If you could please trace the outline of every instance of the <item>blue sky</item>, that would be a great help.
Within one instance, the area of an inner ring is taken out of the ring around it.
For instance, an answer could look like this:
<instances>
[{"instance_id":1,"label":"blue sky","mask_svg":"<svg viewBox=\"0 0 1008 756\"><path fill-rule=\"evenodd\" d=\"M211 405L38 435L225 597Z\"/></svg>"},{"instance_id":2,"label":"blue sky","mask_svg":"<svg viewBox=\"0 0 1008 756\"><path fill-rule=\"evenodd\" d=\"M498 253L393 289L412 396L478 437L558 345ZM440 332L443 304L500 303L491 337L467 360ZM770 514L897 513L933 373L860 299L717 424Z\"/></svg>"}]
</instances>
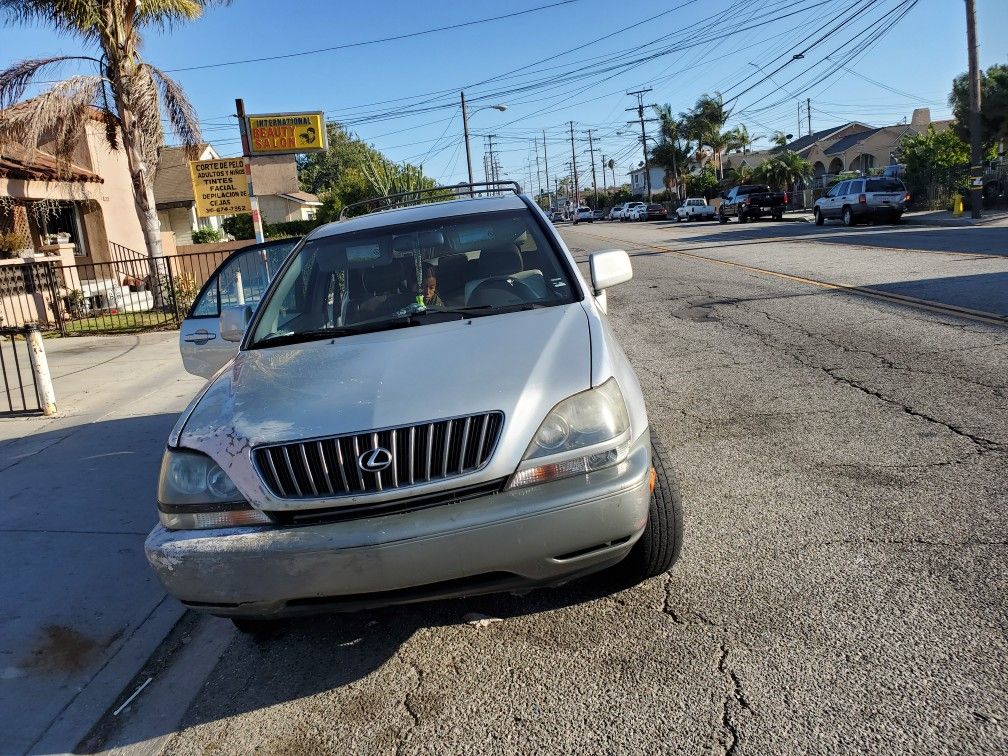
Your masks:
<instances>
[{"instance_id":1,"label":"blue sky","mask_svg":"<svg viewBox=\"0 0 1008 756\"><path fill-rule=\"evenodd\" d=\"M704 92L724 91L735 111L729 125L744 123L754 136L780 129L797 136L799 101L802 105L801 134L807 130L806 98L811 97L813 130L855 119L877 126L908 120L914 107L930 106L933 118L949 117L946 101L952 78L967 68L963 0L921 0L896 24L891 23L902 0L677 0L670 2L579 0L506 19L399 40L276 60L175 72L198 110L206 138L226 156L240 151L233 117L235 97L244 97L249 113L322 109L395 160L422 163L427 174L448 184L467 176L457 91L464 86L469 99L474 171L481 180L485 135L493 133L504 172L523 183L537 183L532 139L546 136L550 175L565 175L571 156L568 121L573 120L581 181L590 180L587 130L592 128L597 159L616 157L618 180L640 159L639 130L626 124L635 101L625 91L651 86L646 102L667 103L680 112ZM211 9L201 21L164 33L149 31L143 55L154 64L167 70L279 55L376 39L550 5L559 0L524 0L507 3L393 0L376 3L302 3L237 0L229 7ZM82 51L81 43L43 28L0 28L0 66L28 57ZM1003 0L977 0L981 66L1008 62L1008 4ZM874 23L888 32L873 46L849 59L830 54L837 45ZM869 10L835 32L832 25L863 8ZM476 108L500 102L508 106L507 112ZM801 60L791 56L822 37ZM831 67L839 73L815 81Z\"/></svg>"}]
</instances>

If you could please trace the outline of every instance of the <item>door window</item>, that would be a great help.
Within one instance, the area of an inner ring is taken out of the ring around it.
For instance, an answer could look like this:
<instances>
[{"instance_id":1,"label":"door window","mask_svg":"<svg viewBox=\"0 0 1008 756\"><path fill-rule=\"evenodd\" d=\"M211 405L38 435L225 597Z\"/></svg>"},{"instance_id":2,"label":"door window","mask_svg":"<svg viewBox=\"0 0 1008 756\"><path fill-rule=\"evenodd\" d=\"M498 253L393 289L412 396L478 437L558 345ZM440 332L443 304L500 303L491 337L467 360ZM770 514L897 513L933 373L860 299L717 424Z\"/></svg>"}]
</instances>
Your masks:
<instances>
[{"instance_id":1,"label":"door window","mask_svg":"<svg viewBox=\"0 0 1008 756\"><path fill-rule=\"evenodd\" d=\"M209 278L189 314L189 318L219 317L222 306L245 304L255 309L271 279L299 240L295 238L281 242L249 248L229 257Z\"/></svg>"},{"instance_id":2,"label":"door window","mask_svg":"<svg viewBox=\"0 0 1008 756\"><path fill-rule=\"evenodd\" d=\"M849 180L841 183L836 187L836 193L832 196L841 197L848 195L848 189L850 184Z\"/></svg>"}]
</instances>

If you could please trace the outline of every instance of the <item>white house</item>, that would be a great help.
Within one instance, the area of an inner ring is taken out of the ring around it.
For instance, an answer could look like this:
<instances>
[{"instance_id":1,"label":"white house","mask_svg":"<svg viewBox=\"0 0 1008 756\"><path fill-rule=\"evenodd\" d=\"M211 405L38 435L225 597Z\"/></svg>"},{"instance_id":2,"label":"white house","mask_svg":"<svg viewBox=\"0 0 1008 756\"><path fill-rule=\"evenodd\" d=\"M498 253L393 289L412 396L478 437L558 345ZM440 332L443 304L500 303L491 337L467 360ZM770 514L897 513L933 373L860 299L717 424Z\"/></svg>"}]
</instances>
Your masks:
<instances>
[{"instance_id":1,"label":"white house","mask_svg":"<svg viewBox=\"0 0 1008 756\"><path fill-rule=\"evenodd\" d=\"M639 167L631 170L628 174L630 178L630 190L632 194L643 197L647 196L647 181L644 167ZM653 195L665 191L664 181L665 175L665 169L658 167L650 166L650 173L651 191Z\"/></svg>"}]
</instances>

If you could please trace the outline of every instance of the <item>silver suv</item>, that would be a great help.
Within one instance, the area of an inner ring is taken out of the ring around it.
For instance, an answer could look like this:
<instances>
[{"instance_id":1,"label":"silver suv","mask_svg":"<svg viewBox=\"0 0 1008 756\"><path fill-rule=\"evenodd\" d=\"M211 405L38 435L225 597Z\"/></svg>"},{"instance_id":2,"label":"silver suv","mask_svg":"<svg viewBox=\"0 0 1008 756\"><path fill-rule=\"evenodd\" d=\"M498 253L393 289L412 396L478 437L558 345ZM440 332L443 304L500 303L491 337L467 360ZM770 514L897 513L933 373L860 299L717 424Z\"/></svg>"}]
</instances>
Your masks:
<instances>
[{"instance_id":1,"label":"silver suv","mask_svg":"<svg viewBox=\"0 0 1008 756\"><path fill-rule=\"evenodd\" d=\"M847 227L862 221L886 220L892 223L899 223L909 198L904 185L900 179L886 176L874 176L841 181L832 187L826 195L816 200L813 211L816 225L823 225L826 219L840 218Z\"/></svg>"},{"instance_id":2,"label":"silver suv","mask_svg":"<svg viewBox=\"0 0 1008 756\"><path fill-rule=\"evenodd\" d=\"M233 618L241 630L256 629L263 618L554 584L614 565L633 582L669 570L679 554L683 518L668 457L651 433L638 379L606 321L606 289L631 279L631 263L623 250L591 254L588 284L563 241L534 202L515 191L504 196L477 197L385 210L320 227L307 236L282 263L254 312L249 304L220 308L219 335L235 352L208 351L202 360L191 354L215 341L182 340L187 365L210 378L171 431L156 491L160 523L146 540L147 559L167 590L191 608Z\"/></svg>"}]
</instances>

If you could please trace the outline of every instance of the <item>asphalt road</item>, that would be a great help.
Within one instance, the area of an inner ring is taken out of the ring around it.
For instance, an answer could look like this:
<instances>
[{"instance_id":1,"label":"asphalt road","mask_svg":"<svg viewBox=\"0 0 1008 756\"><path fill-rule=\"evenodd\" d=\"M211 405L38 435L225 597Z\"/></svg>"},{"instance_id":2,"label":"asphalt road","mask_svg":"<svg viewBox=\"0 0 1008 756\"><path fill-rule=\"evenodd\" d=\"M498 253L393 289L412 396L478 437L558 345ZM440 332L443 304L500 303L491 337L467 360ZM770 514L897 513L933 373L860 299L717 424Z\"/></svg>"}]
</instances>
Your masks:
<instances>
[{"instance_id":1,"label":"asphalt road","mask_svg":"<svg viewBox=\"0 0 1008 756\"><path fill-rule=\"evenodd\" d=\"M712 753L716 754L837 753L1000 753L1008 751L1008 566L1005 525L1008 508L1008 328L807 282L881 286L918 283L911 296L999 314L1006 311L1005 286L976 294L960 279L1008 275L1005 229L845 229L779 224L741 226L597 225L562 230L574 252L621 245L632 254L636 278L609 295L611 320L643 383L654 428L676 461L687 514L683 558L669 576L611 596L600 578L557 589L299 621L267 640L234 639L185 715L185 727L167 745L167 753ZM481 628L463 620L473 612L503 619Z\"/></svg>"}]
</instances>

